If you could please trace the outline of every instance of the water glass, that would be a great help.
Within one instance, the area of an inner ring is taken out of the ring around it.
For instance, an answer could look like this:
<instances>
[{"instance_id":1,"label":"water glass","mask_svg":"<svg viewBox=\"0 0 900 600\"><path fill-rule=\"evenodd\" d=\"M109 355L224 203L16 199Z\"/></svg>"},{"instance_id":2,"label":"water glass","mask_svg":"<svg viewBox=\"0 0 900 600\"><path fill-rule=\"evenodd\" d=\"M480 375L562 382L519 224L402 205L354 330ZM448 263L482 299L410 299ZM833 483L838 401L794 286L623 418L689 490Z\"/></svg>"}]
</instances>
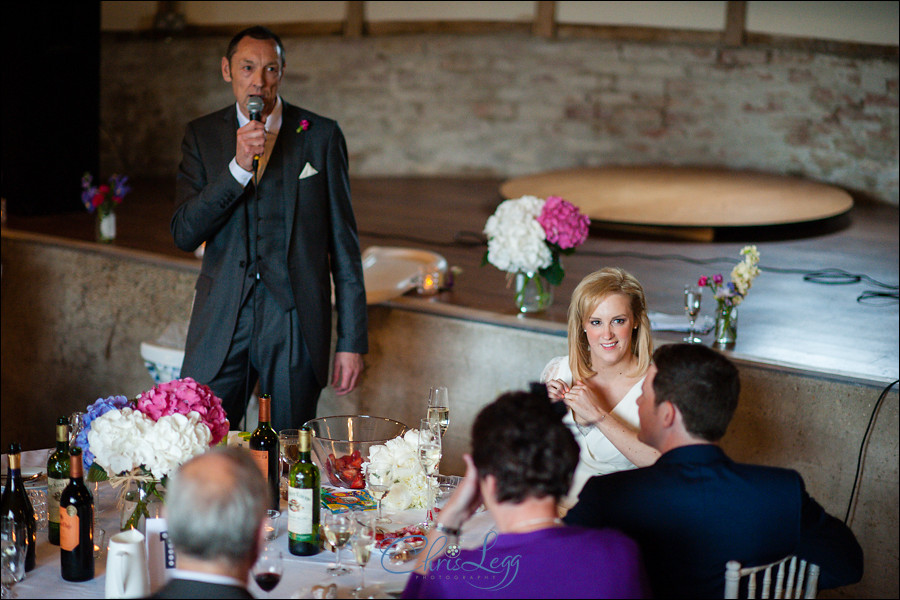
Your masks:
<instances>
[{"instance_id":1,"label":"water glass","mask_svg":"<svg viewBox=\"0 0 900 600\"><path fill-rule=\"evenodd\" d=\"M274 540L279 536L279 528L281 513L279 510L272 509L268 509L264 522L263 527L264 538L267 543Z\"/></svg>"},{"instance_id":2,"label":"water glass","mask_svg":"<svg viewBox=\"0 0 900 600\"><path fill-rule=\"evenodd\" d=\"M24 579L25 575L25 569L27 534L27 528L25 523L19 522L9 515L4 515L0 520L0 540L2 540L3 580L3 585L5 592L8 588L10 594L14 594L11 590L15 583Z\"/></svg>"}]
</instances>

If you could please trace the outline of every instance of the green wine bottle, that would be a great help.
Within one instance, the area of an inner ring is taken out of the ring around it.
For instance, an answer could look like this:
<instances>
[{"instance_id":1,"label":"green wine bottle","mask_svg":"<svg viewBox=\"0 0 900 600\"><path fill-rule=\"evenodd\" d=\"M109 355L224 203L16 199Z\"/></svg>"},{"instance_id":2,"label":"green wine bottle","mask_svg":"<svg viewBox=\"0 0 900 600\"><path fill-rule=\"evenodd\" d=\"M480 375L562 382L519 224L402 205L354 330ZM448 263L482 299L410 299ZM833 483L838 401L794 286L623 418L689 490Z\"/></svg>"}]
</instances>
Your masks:
<instances>
[{"instance_id":1,"label":"green wine bottle","mask_svg":"<svg viewBox=\"0 0 900 600\"><path fill-rule=\"evenodd\" d=\"M259 409L258 426L249 438L249 447L252 455L268 484L270 492L269 508L278 510L280 505L280 473L279 450L279 437L270 425L271 403L271 395L261 394L259 398Z\"/></svg>"},{"instance_id":2,"label":"green wine bottle","mask_svg":"<svg viewBox=\"0 0 900 600\"><path fill-rule=\"evenodd\" d=\"M60 545L59 520L60 522L59 507L60 497L63 490L69 482L69 445L68 441L69 431L69 422L67 417L58 417L56 424L56 449L48 458L47 466L48 480L48 537L50 544Z\"/></svg>"},{"instance_id":3,"label":"green wine bottle","mask_svg":"<svg viewBox=\"0 0 900 600\"><path fill-rule=\"evenodd\" d=\"M299 458L290 470L288 494L288 543L291 554L302 556L314 555L320 551L319 532L320 474L318 467L310 459L311 433L308 427L304 426L299 430Z\"/></svg>"}]
</instances>

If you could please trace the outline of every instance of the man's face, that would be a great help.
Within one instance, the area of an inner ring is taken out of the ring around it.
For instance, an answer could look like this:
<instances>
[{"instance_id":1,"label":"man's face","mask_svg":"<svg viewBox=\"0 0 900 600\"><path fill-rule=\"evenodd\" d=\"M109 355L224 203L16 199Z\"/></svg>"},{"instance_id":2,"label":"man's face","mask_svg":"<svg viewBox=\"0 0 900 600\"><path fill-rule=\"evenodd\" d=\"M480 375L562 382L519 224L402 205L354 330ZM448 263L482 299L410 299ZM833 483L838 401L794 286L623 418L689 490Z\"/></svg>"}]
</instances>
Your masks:
<instances>
[{"instance_id":1,"label":"man's face","mask_svg":"<svg viewBox=\"0 0 900 600\"><path fill-rule=\"evenodd\" d=\"M261 96L265 103L263 116L270 114L276 105L278 87L283 75L282 61L274 40L260 40L249 37L245 37L240 40L230 61L224 56L222 60L222 74L225 81L231 83L233 92L243 114L248 117L247 102L250 96Z\"/></svg>"},{"instance_id":2,"label":"man's face","mask_svg":"<svg viewBox=\"0 0 900 600\"><path fill-rule=\"evenodd\" d=\"M656 406L656 397L653 388L653 383L658 369L652 363L642 384L642 394L637 400L640 428L638 434L638 439L642 442L656 448L657 437L659 430L658 417L659 407Z\"/></svg>"}]
</instances>

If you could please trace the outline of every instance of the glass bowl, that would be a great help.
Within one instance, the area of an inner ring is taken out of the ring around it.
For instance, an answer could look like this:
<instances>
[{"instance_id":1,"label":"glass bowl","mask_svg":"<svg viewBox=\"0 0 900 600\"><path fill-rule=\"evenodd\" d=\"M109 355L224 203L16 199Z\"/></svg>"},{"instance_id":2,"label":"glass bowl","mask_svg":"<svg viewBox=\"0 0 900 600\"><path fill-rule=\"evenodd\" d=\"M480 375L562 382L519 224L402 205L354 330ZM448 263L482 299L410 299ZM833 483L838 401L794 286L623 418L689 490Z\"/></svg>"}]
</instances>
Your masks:
<instances>
[{"instance_id":1,"label":"glass bowl","mask_svg":"<svg viewBox=\"0 0 900 600\"><path fill-rule=\"evenodd\" d=\"M313 460L320 469L323 484L329 484L336 487L355 489L365 489L365 482L361 470L361 464L367 460L370 447L383 444L389 440L404 434L409 429L403 423L389 418L361 415L340 415L315 418L306 423L312 433L311 447Z\"/></svg>"}]
</instances>

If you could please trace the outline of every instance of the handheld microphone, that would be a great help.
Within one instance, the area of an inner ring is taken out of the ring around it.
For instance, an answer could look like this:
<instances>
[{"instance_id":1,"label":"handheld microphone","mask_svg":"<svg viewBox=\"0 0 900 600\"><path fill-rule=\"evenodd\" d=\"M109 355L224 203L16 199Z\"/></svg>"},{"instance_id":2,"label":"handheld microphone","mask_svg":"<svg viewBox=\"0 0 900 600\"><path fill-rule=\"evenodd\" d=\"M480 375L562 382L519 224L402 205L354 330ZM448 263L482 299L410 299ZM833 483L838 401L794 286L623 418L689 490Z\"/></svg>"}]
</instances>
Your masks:
<instances>
[{"instance_id":1,"label":"handheld microphone","mask_svg":"<svg viewBox=\"0 0 900 600\"><path fill-rule=\"evenodd\" d=\"M261 114L264 107L264 99L260 96L249 96L247 104L247 108L249 115L250 121L261 121ZM253 173L257 171L259 160L259 155L255 155L253 158Z\"/></svg>"}]
</instances>

